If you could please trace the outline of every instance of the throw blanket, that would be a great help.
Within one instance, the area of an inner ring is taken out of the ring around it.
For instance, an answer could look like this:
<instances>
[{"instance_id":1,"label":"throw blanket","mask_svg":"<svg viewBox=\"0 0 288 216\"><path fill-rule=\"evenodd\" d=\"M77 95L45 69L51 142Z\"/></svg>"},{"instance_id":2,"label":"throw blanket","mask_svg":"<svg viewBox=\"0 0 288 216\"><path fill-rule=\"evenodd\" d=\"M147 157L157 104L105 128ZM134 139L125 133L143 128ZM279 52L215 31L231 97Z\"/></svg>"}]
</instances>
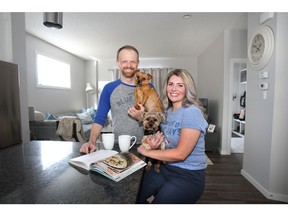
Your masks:
<instances>
[{"instance_id":1,"label":"throw blanket","mask_svg":"<svg viewBox=\"0 0 288 216\"><path fill-rule=\"evenodd\" d=\"M71 139L72 137L73 139L73 124L77 118L77 117L70 116L67 116L59 118L59 124L56 133L58 135L66 137Z\"/></svg>"}]
</instances>

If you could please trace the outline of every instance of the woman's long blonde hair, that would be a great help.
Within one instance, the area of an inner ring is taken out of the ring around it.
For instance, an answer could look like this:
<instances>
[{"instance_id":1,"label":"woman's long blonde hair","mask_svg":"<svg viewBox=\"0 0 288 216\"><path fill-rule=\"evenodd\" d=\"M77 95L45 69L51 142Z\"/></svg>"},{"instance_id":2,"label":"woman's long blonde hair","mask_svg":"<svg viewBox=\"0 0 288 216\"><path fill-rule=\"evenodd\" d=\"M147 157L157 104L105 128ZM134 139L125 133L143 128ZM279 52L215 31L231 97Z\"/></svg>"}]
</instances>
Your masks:
<instances>
[{"instance_id":1,"label":"woman's long blonde hair","mask_svg":"<svg viewBox=\"0 0 288 216\"><path fill-rule=\"evenodd\" d=\"M167 75L164 80L162 88L162 100L163 106L165 113L168 109L168 108L172 107L172 103L169 99L167 95L167 87L170 77L174 75L181 78L182 79L185 86L186 92L182 105L183 107L187 107L192 105L192 104L199 108L204 114L205 110L205 109L202 104L198 97L195 83L191 74L187 71L183 69L175 69L170 72Z\"/></svg>"}]
</instances>

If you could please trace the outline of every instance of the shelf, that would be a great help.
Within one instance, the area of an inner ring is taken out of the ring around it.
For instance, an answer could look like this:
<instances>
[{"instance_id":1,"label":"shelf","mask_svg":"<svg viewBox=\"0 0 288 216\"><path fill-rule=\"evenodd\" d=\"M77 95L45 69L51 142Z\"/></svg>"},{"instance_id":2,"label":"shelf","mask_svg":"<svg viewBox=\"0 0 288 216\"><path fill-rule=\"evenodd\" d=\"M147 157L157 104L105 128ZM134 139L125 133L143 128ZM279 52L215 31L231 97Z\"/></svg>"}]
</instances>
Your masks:
<instances>
[{"instance_id":1,"label":"shelf","mask_svg":"<svg viewBox=\"0 0 288 216\"><path fill-rule=\"evenodd\" d=\"M245 121L237 119L233 119L234 121L239 122L243 124L245 124Z\"/></svg>"},{"instance_id":2,"label":"shelf","mask_svg":"<svg viewBox=\"0 0 288 216\"><path fill-rule=\"evenodd\" d=\"M233 131L231 132L239 136L244 138L245 136L242 134L236 131Z\"/></svg>"}]
</instances>

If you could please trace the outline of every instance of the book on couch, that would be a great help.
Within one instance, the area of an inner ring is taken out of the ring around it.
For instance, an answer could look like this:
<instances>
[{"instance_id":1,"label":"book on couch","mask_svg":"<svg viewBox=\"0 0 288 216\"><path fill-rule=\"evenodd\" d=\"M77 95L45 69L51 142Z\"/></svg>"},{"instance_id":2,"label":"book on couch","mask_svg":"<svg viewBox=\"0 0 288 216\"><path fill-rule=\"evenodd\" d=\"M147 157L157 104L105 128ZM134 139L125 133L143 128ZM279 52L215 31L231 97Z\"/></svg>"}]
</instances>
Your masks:
<instances>
[{"instance_id":1,"label":"book on couch","mask_svg":"<svg viewBox=\"0 0 288 216\"><path fill-rule=\"evenodd\" d=\"M99 150L92 153L71 159L69 162L70 165L82 168L88 171L94 171L101 174L106 177L112 180L117 182L128 176L133 173L145 166L146 164L145 162L131 152L118 153L117 151L111 150Z\"/></svg>"}]
</instances>

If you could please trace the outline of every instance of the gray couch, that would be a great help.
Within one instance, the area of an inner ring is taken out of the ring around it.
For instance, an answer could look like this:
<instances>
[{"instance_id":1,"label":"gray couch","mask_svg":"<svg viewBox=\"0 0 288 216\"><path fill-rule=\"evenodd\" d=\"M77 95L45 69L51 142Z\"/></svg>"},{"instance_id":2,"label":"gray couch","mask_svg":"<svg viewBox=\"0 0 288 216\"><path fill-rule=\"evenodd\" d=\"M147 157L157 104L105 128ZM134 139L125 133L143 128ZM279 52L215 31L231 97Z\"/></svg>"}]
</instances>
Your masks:
<instances>
[{"instance_id":1,"label":"gray couch","mask_svg":"<svg viewBox=\"0 0 288 216\"><path fill-rule=\"evenodd\" d=\"M38 118L37 117L35 121L30 121L29 126L30 124L30 134L31 140L61 140L61 136L60 138L56 133L59 122L59 118L65 118L65 116L78 118L79 121L76 121L77 130L75 131L80 131L82 125L83 131L84 137L82 137L86 140L89 139L91 127L92 127L92 122L89 123L81 121L77 115L78 114L82 112L80 111L70 111L68 112L52 115L56 118L54 119L44 119ZM91 120L93 120L92 117Z\"/></svg>"},{"instance_id":2,"label":"gray couch","mask_svg":"<svg viewBox=\"0 0 288 216\"><path fill-rule=\"evenodd\" d=\"M71 141L84 142L89 140L90 135L90 131L92 127L93 117L87 119L87 115L84 114L79 111L70 111L68 112L52 115L56 118L51 120L47 119L35 118L37 120L29 122L30 128L30 136L31 140L67 140ZM73 136L72 138L60 136L56 133L59 123L60 118L64 118L67 117L73 117L77 118L73 125ZM102 132L112 132L112 122L110 116L108 116L107 120Z\"/></svg>"}]
</instances>

